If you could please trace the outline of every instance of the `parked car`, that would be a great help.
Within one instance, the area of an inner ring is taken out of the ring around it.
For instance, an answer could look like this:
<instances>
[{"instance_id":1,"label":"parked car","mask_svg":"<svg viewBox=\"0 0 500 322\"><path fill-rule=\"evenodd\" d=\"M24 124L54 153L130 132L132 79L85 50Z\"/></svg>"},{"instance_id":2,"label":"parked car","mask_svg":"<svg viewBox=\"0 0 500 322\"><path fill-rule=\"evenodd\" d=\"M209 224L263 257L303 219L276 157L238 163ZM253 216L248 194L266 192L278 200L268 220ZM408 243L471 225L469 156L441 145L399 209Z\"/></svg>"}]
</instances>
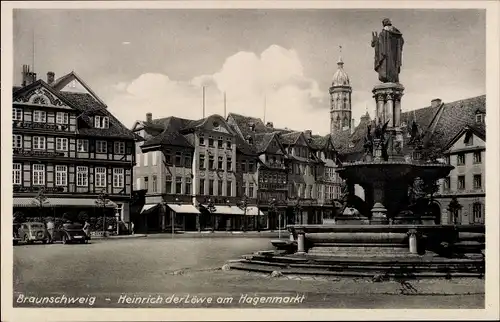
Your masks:
<instances>
[{"instance_id":1,"label":"parked car","mask_svg":"<svg viewBox=\"0 0 500 322\"><path fill-rule=\"evenodd\" d=\"M21 224L19 230L18 228L18 233L20 240L30 244L36 241L40 241L44 243L48 243L49 237L47 231L44 224L40 222L27 222Z\"/></svg>"},{"instance_id":2,"label":"parked car","mask_svg":"<svg viewBox=\"0 0 500 322\"><path fill-rule=\"evenodd\" d=\"M72 223L65 223L59 228L54 229L53 235L52 242L56 241L60 241L64 244L71 243L88 243L89 237L84 233L82 224Z\"/></svg>"},{"instance_id":3,"label":"parked car","mask_svg":"<svg viewBox=\"0 0 500 322\"><path fill-rule=\"evenodd\" d=\"M17 245L20 240L21 242L21 239L19 235L19 229L21 226L21 224L17 223L13 223L13 245Z\"/></svg>"}]
</instances>

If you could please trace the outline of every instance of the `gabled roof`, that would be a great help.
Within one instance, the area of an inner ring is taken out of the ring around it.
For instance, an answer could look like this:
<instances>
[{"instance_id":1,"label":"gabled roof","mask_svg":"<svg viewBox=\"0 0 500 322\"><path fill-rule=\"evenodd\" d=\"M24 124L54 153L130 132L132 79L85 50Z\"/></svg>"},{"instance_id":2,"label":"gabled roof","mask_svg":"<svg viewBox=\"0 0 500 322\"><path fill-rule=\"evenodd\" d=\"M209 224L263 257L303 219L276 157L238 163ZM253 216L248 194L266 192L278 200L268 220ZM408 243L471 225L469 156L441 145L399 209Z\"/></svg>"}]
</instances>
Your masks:
<instances>
[{"instance_id":1,"label":"gabled roof","mask_svg":"<svg viewBox=\"0 0 500 322\"><path fill-rule=\"evenodd\" d=\"M73 80L77 80L97 101L106 107L106 105L90 87L86 82L73 71L57 79L51 86L58 91L60 91Z\"/></svg>"},{"instance_id":2,"label":"gabled roof","mask_svg":"<svg viewBox=\"0 0 500 322\"><path fill-rule=\"evenodd\" d=\"M70 101L67 100L66 97L59 92L55 90L49 85L44 81L42 79L38 79L38 80L29 85L23 87L21 86L14 86L12 95L13 102L20 98L27 99L27 97L22 96L30 94L38 88L42 87L44 89L54 96L55 100L60 100L61 102L52 102L56 105L62 102L63 103L69 106L69 107L73 107Z\"/></svg>"},{"instance_id":3,"label":"gabled roof","mask_svg":"<svg viewBox=\"0 0 500 322\"><path fill-rule=\"evenodd\" d=\"M315 150L323 150L327 148L330 141L331 142L333 143L332 139L331 134L328 134L323 136L317 135L312 135L309 143L311 147Z\"/></svg>"},{"instance_id":4,"label":"gabled roof","mask_svg":"<svg viewBox=\"0 0 500 322\"><path fill-rule=\"evenodd\" d=\"M180 132L180 130L186 127L192 120L175 117L168 117L161 119L154 120L151 122L144 122L144 129L148 132L153 130L158 129L159 126L163 125L163 129L160 134L155 135L149 139L143 144L141 148L144 149L155 146L162 145L168 145L184 147L188 148L192 148L193 146Z\"/></svg>"},{"instance_id":5,"label":"gabled roof","mask_svg":"<svg viewBox=\"0 0 500 322\"><path fill-rule=\"evenodd\" d=\"M450 149L461 137L467 133L471 133L475 135L480 138L480 139L485 141L486 139L486 133L484 123L477 123L475 124L467 125L460 130L443 148L445 150Z\"/></svg>"},{"instance_id":6,"label":"gabled roof","mask_svg":"<svg viewBox=\"0 0 500 322\"><path fill-rule=\"evenodd\" d=\"M79 110L82 114L79 116L90 126L87 128L79 128L79 134L90 136L111 137L138 140L143 140L139 136L134 133L125 126L112 114L107 110L106 106L95 100L93 96L88 93L84 93L66 92L62 91L58 92L69 101L75 109ZM105 129L95 128L93 126L87 117L95 114L96 113L109 117L109 128Z\"/></svg>"},{"instance_id":7,"label":"gabled roof","mask_svg":"<svg viewBox=\"0 0 500 322\"><path fill-rule=\"evenodd\" d=\"M285 133L280 135L280 140L282 144L287 145L292 145L296 144L299 139L303 134L303 132L292 132L290 133Z\"/></svg>"}]
</instances>

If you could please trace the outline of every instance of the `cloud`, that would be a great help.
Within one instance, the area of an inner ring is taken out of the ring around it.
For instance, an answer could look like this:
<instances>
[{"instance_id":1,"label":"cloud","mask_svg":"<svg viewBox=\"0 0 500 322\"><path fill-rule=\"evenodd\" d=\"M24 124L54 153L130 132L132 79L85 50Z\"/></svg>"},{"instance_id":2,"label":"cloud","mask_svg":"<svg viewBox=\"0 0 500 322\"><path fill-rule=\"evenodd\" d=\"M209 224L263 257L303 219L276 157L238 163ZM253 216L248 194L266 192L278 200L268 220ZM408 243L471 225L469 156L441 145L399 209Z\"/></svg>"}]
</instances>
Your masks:
<instances>
[{"instance_id":1,"label":"cloud","mask_svg":"<svg viewBox=\"0 0 500 322\"><path fill-rule=\"evenodd\" d=\"M152 112L154 118L173 116L194 119L202 118L203 109L202 88L205 85L205 114L224 114L224 92L226 93L227 111L260 118L264 118L264 104L266 108L266 121L272 121L275 126L292 128L299 130L311 129L315 133L327 133L329 128L328 105L328 92L320 90L318 82L304 75L304 68L296 51L273 45L259 54L242 51L228 57L218 71L210 75L199 75L188 81L177 81L164 74L146 73L129 82L121 82L110 86L106 100L111 111L129 127L135 121L144 119L147 112Z\"/></svg>"}]
</instances>

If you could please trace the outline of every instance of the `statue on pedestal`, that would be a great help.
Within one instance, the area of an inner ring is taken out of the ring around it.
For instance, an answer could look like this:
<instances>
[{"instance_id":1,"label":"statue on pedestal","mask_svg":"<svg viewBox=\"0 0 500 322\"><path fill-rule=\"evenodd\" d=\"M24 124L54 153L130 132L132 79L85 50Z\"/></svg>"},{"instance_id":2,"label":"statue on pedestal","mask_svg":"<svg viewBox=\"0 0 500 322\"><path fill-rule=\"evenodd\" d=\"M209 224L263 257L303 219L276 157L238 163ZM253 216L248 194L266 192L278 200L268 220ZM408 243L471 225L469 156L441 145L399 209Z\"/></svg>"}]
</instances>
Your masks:
<instances>
[{"instance_id":1,"label":"statue on pedestal","mask_svg":"<svg viewBox=\"0 0 500 322\"><path fill-rule=\"evenodd\" d=\"M402 64L402 53L404 41L402 34L398 29L393 26L390 20L386 18L382 21L383 29L378 35L377 32L372 32L372 40L371 45L375 50L374 70L379 74L379 80L384 83L399 83L399 75Z\"/></svg>"}]
</instances>

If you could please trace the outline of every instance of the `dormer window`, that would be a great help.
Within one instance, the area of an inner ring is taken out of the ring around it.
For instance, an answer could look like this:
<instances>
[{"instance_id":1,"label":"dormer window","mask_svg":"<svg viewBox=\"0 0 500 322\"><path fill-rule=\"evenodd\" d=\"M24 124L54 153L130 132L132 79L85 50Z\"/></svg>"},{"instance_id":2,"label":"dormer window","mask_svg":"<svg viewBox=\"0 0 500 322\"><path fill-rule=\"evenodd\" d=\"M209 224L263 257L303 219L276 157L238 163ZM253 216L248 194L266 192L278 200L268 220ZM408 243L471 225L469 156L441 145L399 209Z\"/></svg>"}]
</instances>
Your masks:
<instances>
[{"instance_id":1,"label":"dormer window","mask_svg":"<svg viewBox=\"0 0 500 322\"><path fill-rule=\"evenodd\" d=\"M109 117L105 116L100 116L96 115L95 117L94 115L94 124L95 128L97 128L104 129L109 128Z\"/></svg>"},{"instance_id":2,"label":"dormer window","mask_svg":"<svg viewBox=\"0 0 500 322\"><path fill-rule=\"evenodd\" d=\"M475 122L478 123L484 123L485 121L485 113L481 112L483 111L477 110L475 116Z\"/></svg>"}]
</instances>

